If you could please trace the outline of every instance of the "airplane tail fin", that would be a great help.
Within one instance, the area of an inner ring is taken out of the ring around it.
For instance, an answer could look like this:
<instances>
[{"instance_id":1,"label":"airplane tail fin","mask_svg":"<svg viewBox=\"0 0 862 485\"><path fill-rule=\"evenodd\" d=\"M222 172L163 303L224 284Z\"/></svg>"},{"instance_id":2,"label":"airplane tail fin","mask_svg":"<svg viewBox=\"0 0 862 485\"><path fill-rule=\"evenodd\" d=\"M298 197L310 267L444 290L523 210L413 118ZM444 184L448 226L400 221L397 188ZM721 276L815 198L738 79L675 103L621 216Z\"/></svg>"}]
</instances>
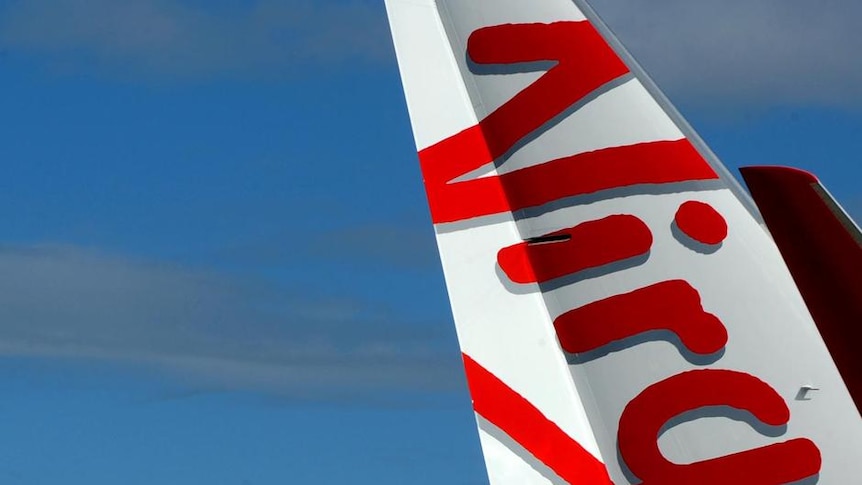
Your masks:
<instances>
[{"instance_id":1,"label":"airplane tail fin","mask_svg":"<svg viewBox=\"0 0 862 485\"><path fill-rule=\"evenodd\" d=\"M746 193L582 0L385 0L402 80L491 485L648 483L668 485L790 483L821 477L824 483L851 483L862 474L862 421L786 265ZM803 389L822 389L816 397L795 398Z\"/></svg>"}]
</instances>

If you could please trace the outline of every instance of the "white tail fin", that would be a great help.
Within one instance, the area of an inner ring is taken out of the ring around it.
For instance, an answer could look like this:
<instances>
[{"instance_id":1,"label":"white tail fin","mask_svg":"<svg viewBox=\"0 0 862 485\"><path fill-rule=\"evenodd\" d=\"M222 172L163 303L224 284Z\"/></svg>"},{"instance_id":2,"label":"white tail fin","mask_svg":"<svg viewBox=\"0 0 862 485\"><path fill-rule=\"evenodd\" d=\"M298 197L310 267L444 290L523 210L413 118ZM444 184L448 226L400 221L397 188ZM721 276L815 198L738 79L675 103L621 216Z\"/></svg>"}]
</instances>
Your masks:
<instances>
[{"instance_id":1,"label":"white tail fin","mask_svg":"<svg viewBox=\"0 0 862 485\"><path fill-rule=\"evenodd\" d=\"M452 306L492 485L564 483L583 484L781 484L811 480L837 484L854 483L862 474L862 421L776 248L738 185L581 0L387 0L387 7Z\"/></svg>"}]
</instances>

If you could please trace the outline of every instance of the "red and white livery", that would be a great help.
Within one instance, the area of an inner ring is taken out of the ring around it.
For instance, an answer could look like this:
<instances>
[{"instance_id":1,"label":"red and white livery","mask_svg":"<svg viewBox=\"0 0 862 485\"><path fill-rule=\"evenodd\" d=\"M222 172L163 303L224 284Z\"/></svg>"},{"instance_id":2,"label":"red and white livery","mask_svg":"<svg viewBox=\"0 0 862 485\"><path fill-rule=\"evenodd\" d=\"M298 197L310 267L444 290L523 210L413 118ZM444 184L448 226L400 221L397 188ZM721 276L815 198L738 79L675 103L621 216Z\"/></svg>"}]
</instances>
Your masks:
<instances>
[{"instance_id":1,"label":"red and white livery","mask_svg":"<svg viewBox=\"0 0 862 485\"><path fill-rule=\"evenodd\" d=\"M787 266L749 197L582 0L386 0L408 105L491 485L559 484L742 485L862 483L862 419Z\"/></svg>"}]
</instances>

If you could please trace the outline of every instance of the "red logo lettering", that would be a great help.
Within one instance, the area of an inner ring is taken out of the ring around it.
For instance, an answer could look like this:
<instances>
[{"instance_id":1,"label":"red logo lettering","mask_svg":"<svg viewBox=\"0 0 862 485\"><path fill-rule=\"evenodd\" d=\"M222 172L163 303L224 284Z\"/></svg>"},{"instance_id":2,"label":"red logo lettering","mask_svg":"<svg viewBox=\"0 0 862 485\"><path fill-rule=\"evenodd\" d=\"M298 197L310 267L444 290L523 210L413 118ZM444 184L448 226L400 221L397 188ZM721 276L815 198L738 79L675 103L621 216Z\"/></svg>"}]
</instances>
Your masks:
<instances>
[{"instance_id":1,"label":"red logo lettering","mask_svg":"<svg viewBox=\"0 0 862 485\"><path fill-rule=\"evenodd\" d=\"M714 208L707 204L695 201L690 201L683 204L679 209L675 217L675 225L685 234L696 241L708 245L717 245L722 243L726 238L728 234L728 227L726 221Z\"/></svg>"},{"instance_id":2,"label":"red logo lettering","mask_svg":"<svg viewBox=\"0 0 862 485\"><path fill-rule=\"evenodd\" d=\"M521 284L546 282L560 277L647 254L653 242L652 234L647 226L636 217L627 215L615 215L601 220L584 223L578 226L542 236L534 242L527 242L502 249L498 254L498 263L505 273L513 282Z\"/></svg>"},{"instance_id":3,"label":"red logo lettering","mask_svg":"<svg viewBox=\"0 0 862 485\"><path fill-rule=\"evenodd\" d=\"M499 176L457 182L453 180L498 159L526 137L602 86L628 73L628 69L588 22L562 22L551 24L504 25L477 30L470 38L467 51L474 62L480 64L520 64L541 61L556 61L557 65L477 125L422 151L419 155L434 223L445 223L539 206L558 199L640 184L662 184L695 180L718 179L717 175L687 140L657 142L610 148L559 159Z\"/></svg>"},{"instance_id":4,"label":"red logo lettering","mask_svg":"<svg viewBox=\"0 0 862 485\"><path fill-rule=\"evenodd\" d=\"M475 31L468 41L468 56L477 65L508 65L552 61L557 63L540 78L478 124L419 153L434 223L446 223L536 207L566 198L632 186L718 179L718 175L687 140L651 142L581 153L499 175L458 182L453 181L507 155L535 131L548 124L601 87L627 74L628 69L588 22L562 22L551 24L500 25ZM649 387L626 407L619 424L619 453L626 465L646 485L778 485L816 476L822 464L819 449L808 439L798 439L692 464L673 464L661 454L657 441L665 426L679 416L709 408L725 407L750 413L760 422L773 426L785 426L791 418L786 403L769 385L750 375L732 371L703 370L684 373ZM593 352L619 341L653 331L672 331L688 351L701 355L715 354L728 344L727 328L717 317L703 310L700 293L687 282L673 279L563 313L554 323L563 350L573 353ZM501 270L515 283L540 283L649 254L654 235L642 220L630 215L612 215L500 250L497 257ZM603 466L530 403L465 355L466 368L476 411L503 431L570 483L610 483ZM728 235L727 220L712 207L701 202L687 202L675 213L673 230L709 247L704 253L718 250Z\"/></svg>"},{"instance_id":5,"label":"red logo lettering","mask_svg":"<svg viewBox=\"0 0 862 485\"><path fill-rule=\"evenodd\" d=\"M689 351L702 355L713 354L724 348L728 338L726 328L717 317L702 310L700 294L687 282L679 280L665 282L622 295L615 296L571 311L560 316L554 323L562 348L571 353L584 353L597 350L614 342L633 337L651 331L663 330L673 332Z\"/></svg>"},{"instance_id":6,"label":"red logo lettering","mask_svg":"<svg viewBox=\"0 0 862 485\"><path fill-rule=\"evenodd\" d=\"M618 436L620 455L631 472L642 480L642 485L780 485L799 481L818 474L821 466L821 455L816 445L807 439L797 439L722 457L690 464L678 464L668 461L661 453L657 441L665 426L669 421L684 414L710 407L721 406L748 412L761 422L770 426L781 426L789 423L790 413L785 402L769 385L750 375L724 370L698 370L681 374L649 387L627 406L620 421Z\"/></svg>"}]
</instances>

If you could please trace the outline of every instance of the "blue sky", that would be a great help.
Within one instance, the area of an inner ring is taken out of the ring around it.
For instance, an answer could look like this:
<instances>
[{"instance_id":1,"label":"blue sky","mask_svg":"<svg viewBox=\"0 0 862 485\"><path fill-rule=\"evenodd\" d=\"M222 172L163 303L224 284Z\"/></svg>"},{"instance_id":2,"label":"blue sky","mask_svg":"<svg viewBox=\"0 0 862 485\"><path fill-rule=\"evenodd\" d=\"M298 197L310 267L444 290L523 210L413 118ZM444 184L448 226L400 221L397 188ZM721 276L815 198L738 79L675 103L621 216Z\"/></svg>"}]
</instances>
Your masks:
<instances>
[{"instance_id":1,"label":"blue sky","mask_svg":"<svg viewBox=\"0 0 862 485\"><path fill-rule=\"evenodd\" d=\"M0 0L0 325L0 381L6 391L0 410L0 482L14 484L219 484L260 485L280 483L465 484L486 483L399 80L381 2L274 0ZM853 19L862 17L862 4L848 0L826 1L813 13L800 0L727 1L720 7L677 1L596 0L595 5L727 165L790 164L813 170L857 219L862 217L862 66L854 50L862 41Z\"/></svg>"}]
</instances>

